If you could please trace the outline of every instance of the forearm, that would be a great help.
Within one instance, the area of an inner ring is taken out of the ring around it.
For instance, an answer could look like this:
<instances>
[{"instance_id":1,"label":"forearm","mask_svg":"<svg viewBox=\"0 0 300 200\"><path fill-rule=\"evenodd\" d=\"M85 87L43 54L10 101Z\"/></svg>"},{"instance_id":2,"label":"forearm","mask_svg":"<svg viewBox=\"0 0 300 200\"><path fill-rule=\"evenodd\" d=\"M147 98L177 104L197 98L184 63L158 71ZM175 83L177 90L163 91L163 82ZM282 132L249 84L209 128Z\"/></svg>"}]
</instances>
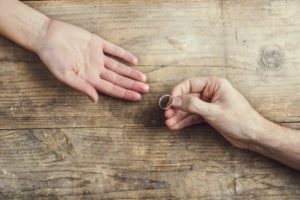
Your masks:
<instances>
[{"instance_id":1,"label":"forearm","mask_svg":"<svg viewBox=\"0 0 300 200\"><path fill-rule=\"evenodd\" d=\"M276 124L266 120L260 125L257 128L257 136L254 142L250 146L250 150L252 150L272 158L292 167L296 169L300 170L300 131L287 128Z\"/></svg>"},{"instance_id":2,"label":"forearm","mask_svg":"<svg viewBox=\"0 0 300 200\"><path fill-rule=\"evenodd\" d=\"M46 34L49 22L50 21L48 17L17 0L0 0L0 34L1 34L20 45L32 51L36 51L38 41Z\"/></svg>"}]
</instances>

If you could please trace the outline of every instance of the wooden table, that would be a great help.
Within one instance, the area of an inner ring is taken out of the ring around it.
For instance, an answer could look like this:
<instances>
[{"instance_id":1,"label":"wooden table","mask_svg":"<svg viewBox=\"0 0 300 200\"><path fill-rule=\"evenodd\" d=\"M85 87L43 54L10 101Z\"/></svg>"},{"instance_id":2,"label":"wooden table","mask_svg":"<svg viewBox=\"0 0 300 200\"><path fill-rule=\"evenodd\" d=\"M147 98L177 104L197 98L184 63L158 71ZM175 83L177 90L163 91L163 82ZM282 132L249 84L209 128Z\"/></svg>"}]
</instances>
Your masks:
<instances>
[{"instance_id":1,"label":"wooden table","mask_svg":"<svg viewBox=\"0 0 300 200\"><path fill-rule=\"evenodd\" d=\"M249 100L255 108L266 117L289 127L300 128L300 1L296 0L152 0L87 0L45 1L37 0L24 2L55 19L59 19L75 24L100 35L104 38L119 45L136 54L139 59L138 69L147 73L152 90L150 94L145 95L143 101L136 103L124 102L103 95L98 104L92 103L89 99L57 81L48 71L38 57L5 39L0 37L0 199L20 198L57 199L114 199L129 198L192 199L300 199L300 173L275 161L254 153L237 149L233 147L208 125L201 125L177 131L170 131L164 125L163 116L157 105L157 100L162 94L169 93L172 87L182 79L193 76L216 76L228 78Z\"/></svg>"}]
</instances>

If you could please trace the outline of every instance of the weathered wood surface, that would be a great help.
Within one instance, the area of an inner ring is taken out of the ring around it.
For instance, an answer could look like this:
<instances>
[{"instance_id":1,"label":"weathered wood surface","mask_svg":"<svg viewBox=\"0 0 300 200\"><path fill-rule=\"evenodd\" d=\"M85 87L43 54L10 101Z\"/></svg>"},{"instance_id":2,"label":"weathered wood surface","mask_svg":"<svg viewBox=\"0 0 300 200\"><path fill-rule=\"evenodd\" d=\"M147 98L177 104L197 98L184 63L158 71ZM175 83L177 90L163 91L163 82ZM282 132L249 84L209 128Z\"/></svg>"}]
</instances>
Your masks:
<instances>
[{"instance_id":1,"label":"weathered wood surface","mask_svg":"<svg viewBox=\"0 0 300 200\"><path fill-rule=\"evenodd\" d=\"M119 1L83 1L72 0L68 1L24 1L29 5L54 18L63 20L83 27L135 53L140 60L137 68L147 73L152 90L140 103L130 103L103 96L98 104L91 103L87 98L56 81L35 55L0 37L0 199L21 198L49 198L90 199L130 198L191 199L195 198L210 199L300 199L300 173L258 154L239 150L232 147L212 129L206 125L197 126L172 133L164 127L162 113L157 106L157 100L160 95L168 93L174 84L187 77L212 75L228 78L249 100L256 109L266 117L290 127L300 128L300 1L292 0L210 1L206 0L150 1L125 0Z\"/></svg>"}]
</instances>

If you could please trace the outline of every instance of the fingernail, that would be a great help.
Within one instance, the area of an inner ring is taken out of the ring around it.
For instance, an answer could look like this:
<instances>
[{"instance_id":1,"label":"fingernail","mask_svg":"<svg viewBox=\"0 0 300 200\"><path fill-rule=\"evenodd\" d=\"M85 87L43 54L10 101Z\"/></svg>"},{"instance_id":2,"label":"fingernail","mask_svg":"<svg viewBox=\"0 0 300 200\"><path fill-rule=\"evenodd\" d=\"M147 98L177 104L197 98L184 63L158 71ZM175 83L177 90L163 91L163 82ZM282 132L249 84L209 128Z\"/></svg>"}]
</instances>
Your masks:
<instances>
[{"instance_id":1,"label":"fingernail","mask_svg":"<svg viewBox=\"0 0 300 200\"><path fill-rule=\"evenodd\" d=\"M138 93L137 92L134 96L134 100L138 101L142 99L142 95Z\"/></svg>"},{"instance_id":2,"label":"fingernail","mask_svg":"<svg viewBox=\"0 0 300 200\"><path fill-rule=\"evenodd\" d=\"M141 79L142 82L146 82L147 80L147 76L144 74L142 74Z\"/></svg>"},{"instance_id":3,"label":"fingernail","mask_svg":"<svg viewBox=\"0 0 300 200\"><path fill-rule=\"evenodd\" d=\"M99 97L95 98L90 97L90 98L96 105L98 102L98 98Z\"/></svg>"},{"instance_id":4,"label":"fingernail","mask_svg":"<svg viewBox=\"0 0 300 200\"><path fill-rule=\"evenodd\" d=\"M135 56L132 60L133 64L136 65L138 64L138 60Z\"/></svg>"},{"instance_id":5,"label":"fingernail","mask_svg":"<svg viewBox=\"0 0 300 200\"><path fill-rule=\"evenodd\" d=\"M182 99L179 97L174 97L172 101L172 105L175 107L181 107L182 105Z\"/></svg>"},{"instance_id":6,"label":"fingernail","mask_svg":"<svg viewBox=\"0 0 300 200\"><path fill-rule=\"evenodd\" d=\"M149 85L145 85L144 87L144 91L147 92L151 91L150 90L150 86Z\"/></svg>"}]
</instances>

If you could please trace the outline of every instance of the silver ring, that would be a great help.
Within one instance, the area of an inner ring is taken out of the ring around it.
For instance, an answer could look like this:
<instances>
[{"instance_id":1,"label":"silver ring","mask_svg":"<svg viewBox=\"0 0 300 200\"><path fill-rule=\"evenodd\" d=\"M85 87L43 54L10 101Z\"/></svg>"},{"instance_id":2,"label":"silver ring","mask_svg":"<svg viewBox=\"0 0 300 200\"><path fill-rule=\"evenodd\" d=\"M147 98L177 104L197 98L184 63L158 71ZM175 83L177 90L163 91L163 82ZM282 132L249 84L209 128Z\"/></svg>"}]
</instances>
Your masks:
<instances>
[{"instance_id":1,"label":"silver ring","mask_svg":"<svg viewBox=\"0 0 300 200\"><path fill-rule=\"evenodd\" d=\"M172 105L172 100L173 98L169 95L164 95L159 98L159 103L158 103L160 108L164 110L165 110L169 109Z\"/></svg>"}]
</instances>

